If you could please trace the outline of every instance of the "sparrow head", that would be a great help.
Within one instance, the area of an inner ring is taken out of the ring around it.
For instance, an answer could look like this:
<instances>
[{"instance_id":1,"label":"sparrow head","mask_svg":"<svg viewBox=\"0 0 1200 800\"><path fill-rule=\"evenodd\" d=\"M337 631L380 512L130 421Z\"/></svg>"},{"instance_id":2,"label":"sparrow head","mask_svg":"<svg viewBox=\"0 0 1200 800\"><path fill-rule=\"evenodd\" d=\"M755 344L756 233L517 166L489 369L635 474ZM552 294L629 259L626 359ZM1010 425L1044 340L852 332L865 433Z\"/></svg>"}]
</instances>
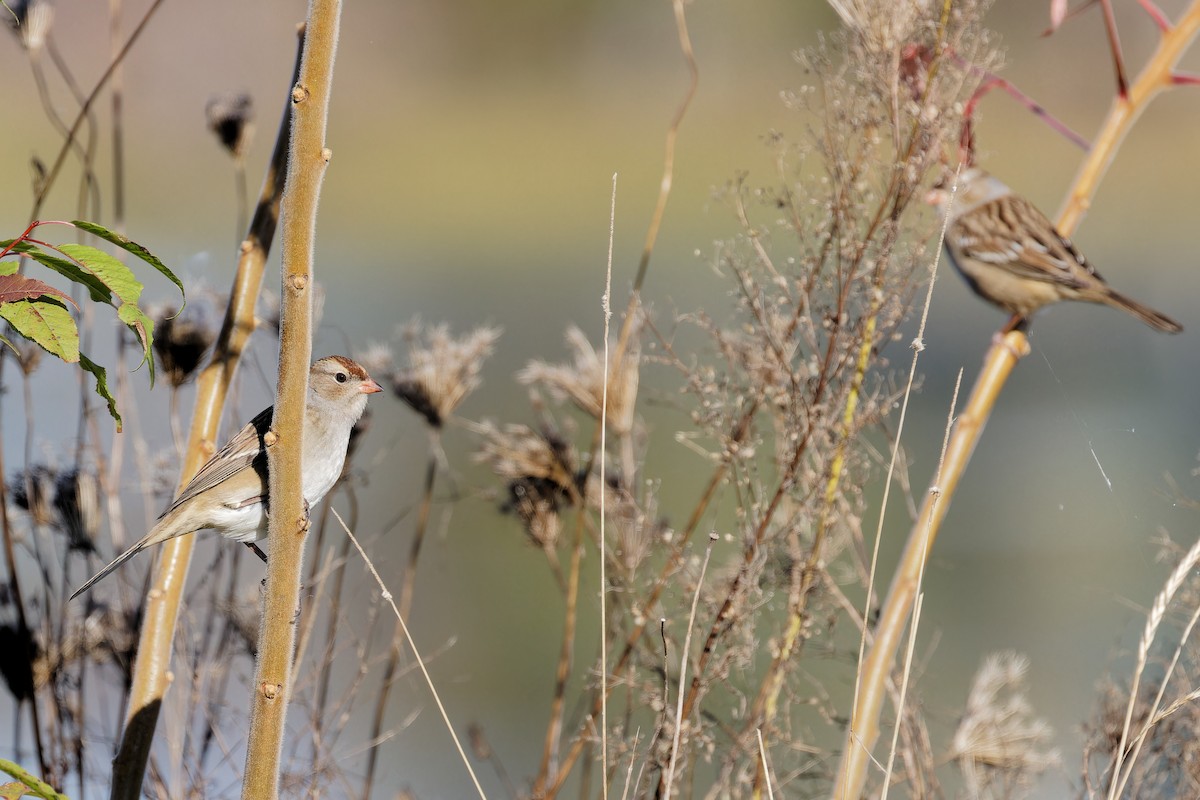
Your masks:
<instances>
[{"instance_id":1,"label":"sparrow head","mask_svg":"<svg viewBox=\"0 0 1200 800\"><path fill-rule=\"evenodd\" d=\"M328 413L340 413L348 415L352 422L361 417L366 405L367 395L383 391L381 387L372 379L361 365L346 357L334 355L320 359L311 366L309 378L310 405L323 407Z\"/></svg>"},{"instance_id":2,"label":"sparrow head","mask_svg":"<svg viewBox=\"0 0 1200 800\"><path fill-rule=\"evenodd\" d=\"M936 206L942 215L949 214L952 220L957 218L983 205L1011 194L1009 187L979 167L973 166L964 169L956 176L951 172L925 195L926 202Z\"/></svg>"}]
</instances>

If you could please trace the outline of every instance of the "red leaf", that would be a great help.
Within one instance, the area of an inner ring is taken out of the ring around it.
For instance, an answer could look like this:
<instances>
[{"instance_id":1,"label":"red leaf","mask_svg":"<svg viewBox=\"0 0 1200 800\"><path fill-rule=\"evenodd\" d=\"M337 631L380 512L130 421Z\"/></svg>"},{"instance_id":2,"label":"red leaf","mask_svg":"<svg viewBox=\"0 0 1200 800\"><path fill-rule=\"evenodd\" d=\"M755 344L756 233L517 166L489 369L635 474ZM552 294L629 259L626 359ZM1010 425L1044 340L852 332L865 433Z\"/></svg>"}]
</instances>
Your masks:
<instances>
[{"instance_id":1,"label":"red leaf","mask_svg":"<svg viewBox=\"0 0 1200 800\"><path fill-rule=\"evenodd\" d=\"M41 281L18 274L0 276L0 303L4 303L46 296L53 296L77 308L79 307L66 293Z\"/></svg>"}]
</instances>

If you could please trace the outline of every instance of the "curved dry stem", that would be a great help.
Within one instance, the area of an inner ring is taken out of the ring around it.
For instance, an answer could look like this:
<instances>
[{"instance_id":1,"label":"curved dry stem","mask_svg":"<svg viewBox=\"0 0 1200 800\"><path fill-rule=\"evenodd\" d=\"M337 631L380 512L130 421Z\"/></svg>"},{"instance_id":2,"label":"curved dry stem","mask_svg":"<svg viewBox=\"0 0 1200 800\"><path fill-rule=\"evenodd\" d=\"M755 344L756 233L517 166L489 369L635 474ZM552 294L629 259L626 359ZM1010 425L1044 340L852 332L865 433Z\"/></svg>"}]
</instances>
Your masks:
<instances>
[{"instance_id":1,"label":"curved dry stem","mask_svg":"<svg viewBox=\"0 0 1200 800\"><path fill-rule=\"evenodd\" d=\"M575 530L567 579L563 631L563 639L555 676L555 685L539 773L534 785L533 796L542 796L542 792L547 783L555 780L558 772L558 752L565 701L565 691L572 660L576 629L584 527L587 512L582 496L576 496L577 512Z\"/></svg>"},{"instance_id":2,"label":"curved dry stem","mask_svg":"<svg viewBox=\"0 0 1200 800\"><path fill-rule=\"evenodd\" d=\"M242 248L223 325L211 361L199 375L192 424L179 484L181 489L215 450L219 420L234 373L254 326L254 309L261 287L263 270L277 222L285 172L291 107L288 101L253 220ZM140 788L168 680L171 646L194 538L184 535L161 545L162 559L147 598L132 681L126 727L114 765L111 797L133 800L140 796Z\"/></svg>"}]
</instances>

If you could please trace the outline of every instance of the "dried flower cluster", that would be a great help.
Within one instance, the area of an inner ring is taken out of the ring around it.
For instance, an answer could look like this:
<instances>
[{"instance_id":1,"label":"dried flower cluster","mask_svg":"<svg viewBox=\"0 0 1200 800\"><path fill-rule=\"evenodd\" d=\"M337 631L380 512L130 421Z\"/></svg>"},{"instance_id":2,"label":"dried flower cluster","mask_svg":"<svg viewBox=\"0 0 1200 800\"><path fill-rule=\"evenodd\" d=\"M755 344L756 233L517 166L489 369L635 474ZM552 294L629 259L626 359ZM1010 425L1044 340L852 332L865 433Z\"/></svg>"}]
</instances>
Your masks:
<instances>
[{"instance_id":1,"label":"dried flower cluster","mask_svg":"<svg viewBox=\"0 0 1200 800\"><path fill-rule=\"evenodd\" d=\"M213 321L210 306L207 302L192 302L181 313L174 305L162 304L151 307L148 312L155 325L153 347L160 366L173 388L178 388L192 379L202 365L217 336L217 324Z\"/></svg>"},{"instance_id":2,"label":"dried flower cluster","mask_svg":"<svg viewBox=\"0 0 1200 800\"><path fill-rule=\"evenodd\" d=\"M412 323L405 329L404 336L409 348L409 363L407 368L393 373L391 378L392 388L396 395L424 418L433 429L440 429L467 396L479 386L482 364L493 351L500 334L499 329L486 327L480 328L461 338L451 338L447 326L435 326L424 331L418 323Z\"/></svg>"},{"instance_id":3,"label":"dried flower cluster","mask_svg":"<svg viewBox=\"0 0 1200 800\"><path fill-rule=\"evenodd\" d=\"M498 477L505 481L507 498L502 507L518 516L532 541L544 548L552 548L557 542L561 528L559 509L565 503L575 503L579 495L576 459L570 444L555 430L547 426L537 431L523 425L509 425L501 429L494 424L485 422L478 426L482 441L476 460L489 466Z\"/></svg>"},{"instance_id":4,"label":"dried flower cluster","mask_svg":"<svg viewBox=\"0 0 1200 800\"><path fill-rule=\"evenodd\" d=\"M605 398L606 361L579 328L572 326L567 329L566 339L573 355L573 364L560 365L534 360L516 376L521 383L543 385L559 400L568 398L582 410L596 420L600 420L605 401L607 405L605 419L608 426L617 435L625 436L632 433L640 370L635 327L632 340L634 347L620 354L619 359L612 356L619 351L615 344L611 347L607 373L607 398Z\"/></svg>"},{"instance_id":5,"label":"dried flower cluster","mask_svg":"<svg viewBox=\"0 0 1200 800\"><path fill-rule=\"evenodd\" d=\"M253 137L253 100L248 94L226 94L211 97L206 105L205 113L208 127L230 154L237 158L243 157Z\"/></svg>"},{"instance_id":6,"label":"dried flower cluster","mask_svg":"<svg viewBox=\"0 0 1200 800\"><path fill-rule=\"evenodd\" d=\"M1001 653L989 657L977 673L967 700L967 704L952 741L952 756L960 765L970 797L1014 797L1027 792L1040 774L1059 763L1059 752L1050 745L1052 731L1044 721L1037 719L1025 692L1028 660L1014 653Z\"/></svg>"}]
</instances>

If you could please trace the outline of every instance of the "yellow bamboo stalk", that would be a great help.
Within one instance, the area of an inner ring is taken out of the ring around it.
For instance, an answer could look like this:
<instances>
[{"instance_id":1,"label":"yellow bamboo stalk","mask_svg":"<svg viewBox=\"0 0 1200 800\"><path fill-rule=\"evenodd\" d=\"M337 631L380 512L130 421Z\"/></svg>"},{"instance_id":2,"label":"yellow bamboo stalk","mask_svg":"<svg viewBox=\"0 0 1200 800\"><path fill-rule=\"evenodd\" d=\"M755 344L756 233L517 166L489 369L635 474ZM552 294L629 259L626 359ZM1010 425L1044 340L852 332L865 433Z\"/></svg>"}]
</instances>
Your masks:
<instances>
[{"instance_id":1,"label":"yellow bamboo stalk","mask_svg":"<svg viewBox=\"0 0 1200 800\"><path fill-rule=\"evenodd\" d=\"M285 109L273 153L246 239L242 243L225 318L210 362L198 376L195 409L178 487L182 489L215 450L219 421L234 373L254 326L254 310L261 288L263 269L276 228L286 166L291 114L290 100ZM137 800L141 795L141 787L163 697L169 683L170 656L182 593L194 541L192 536L182 536L161 545L162 558L146 601L136 660L133 671L126 725L114 764L110 795L115 800Z\"/></svg>"}]
</instances>

